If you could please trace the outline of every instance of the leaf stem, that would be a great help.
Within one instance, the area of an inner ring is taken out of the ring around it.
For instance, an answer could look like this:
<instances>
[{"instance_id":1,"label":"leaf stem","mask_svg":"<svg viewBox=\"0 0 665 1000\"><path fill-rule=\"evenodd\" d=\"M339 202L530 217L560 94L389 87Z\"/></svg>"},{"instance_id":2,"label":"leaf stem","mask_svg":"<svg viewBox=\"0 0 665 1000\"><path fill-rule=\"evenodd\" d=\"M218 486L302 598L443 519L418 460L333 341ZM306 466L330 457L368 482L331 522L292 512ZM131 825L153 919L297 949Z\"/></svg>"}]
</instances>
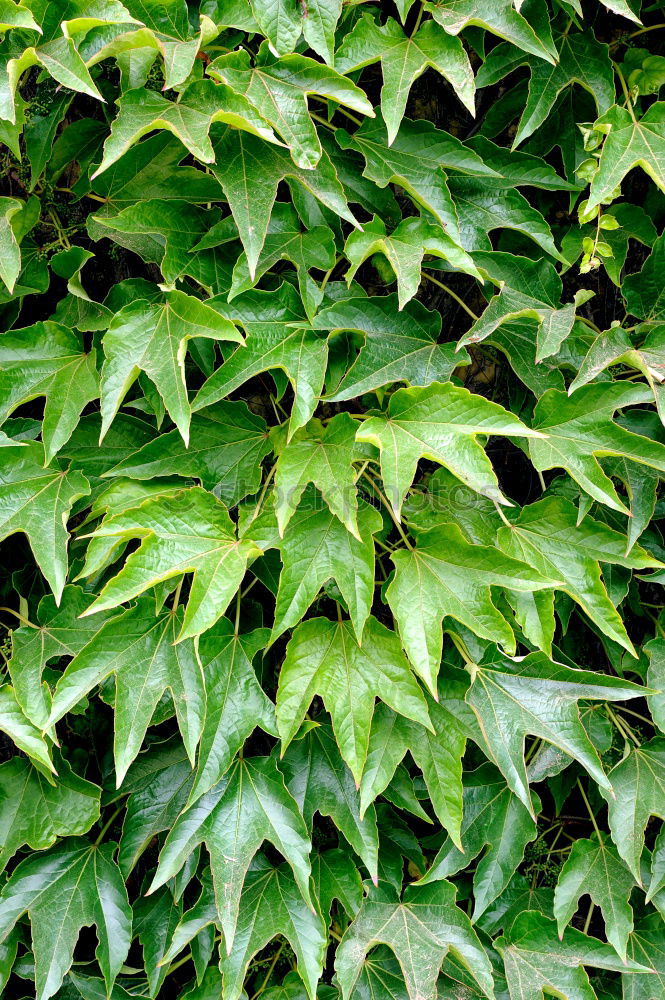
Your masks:
<instances>
[{"instance_id":1,"label":"leaf stem","mask_svg":"<svg viewBox=\"0 0 665 1000\"><path fill-rule=\"evenodd\" d=\"M22 624L35 629L39 629L39 627L30 621L21 614L13 609L5 606L1 606L0 611L14 615Z\"/></svg>"},{"instance_id":2,"label":"leaf stem","mask_svg":"<svg viewBox=\"0 0 665 1000\"><path fill-rule=\"evenodd\" d=\"M594 814L586 794L579 778L577 780L577 785L583 800L597 836L600 844L602 842L601 834Z\"/></svg>"},{"instance_id":3,"label":"leaf stem","mask_svg":"<svg viewBox=\"0 0 665 1000\"><path fill-rule=\"evenodd\" d=\"M479 321L479 317L464 301L464 300L445 284L426 272L425 270L421 270L421 276L426 278L432 283L444 291L459 304L462 309L475 321Z\"/></svg>"},{"instance_id":4,"label":"leaf stem","mask_svg":"<svg viewBox=\"0 0 665 1000\"><path fill-rule=\"evenodd\" d=\"M104 823L98 836L94 842L95 847L101 843L106 833L126 804L123 801L113 812L108 820Z\"/></svg>"},{"instance_id":5,"label":"leaf stem","mask_svg":"<svg viewBox=\"0 0 665 1000\"><path fill-rule=\"evenodd\" d=\"M254 1000L262 994L266 988L281 954L284 948L284 942L282 942L274 955L263 980L259 988L252 996L249 1000Z\"/></svg>"},{"instance_id":6,"label":"leaf stem","mask_svg":"<svg viewBox=\"0 0 665 1000\"><path fill-rule=\"evenodd\" d=\"M627 108L634 124L637 124L637 119L634 110L633 105L624 75L619 65L612 59L612 65L619 79L624 96Z\"/></svg>"}]
</instances>

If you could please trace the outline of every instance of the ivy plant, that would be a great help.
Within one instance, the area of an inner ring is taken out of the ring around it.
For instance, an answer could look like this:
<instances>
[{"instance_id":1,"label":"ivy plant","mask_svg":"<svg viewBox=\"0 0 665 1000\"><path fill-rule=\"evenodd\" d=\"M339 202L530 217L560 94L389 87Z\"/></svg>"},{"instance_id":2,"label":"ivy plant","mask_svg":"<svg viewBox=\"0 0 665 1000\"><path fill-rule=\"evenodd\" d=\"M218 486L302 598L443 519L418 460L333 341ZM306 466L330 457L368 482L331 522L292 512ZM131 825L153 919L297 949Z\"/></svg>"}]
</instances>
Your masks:
<instances>
[{"instance_id":1,"label":"ivy plant","mask_svg":"<svg viewBox=\"0 0 665 1000\"><path fill-rule=\"evenodd\" d=\"M665 87L665 5L643 0L0 0L0 605L0 992L9 998L76 1000L658 1000L665 997Z\"/></svg>"}]
</instances>

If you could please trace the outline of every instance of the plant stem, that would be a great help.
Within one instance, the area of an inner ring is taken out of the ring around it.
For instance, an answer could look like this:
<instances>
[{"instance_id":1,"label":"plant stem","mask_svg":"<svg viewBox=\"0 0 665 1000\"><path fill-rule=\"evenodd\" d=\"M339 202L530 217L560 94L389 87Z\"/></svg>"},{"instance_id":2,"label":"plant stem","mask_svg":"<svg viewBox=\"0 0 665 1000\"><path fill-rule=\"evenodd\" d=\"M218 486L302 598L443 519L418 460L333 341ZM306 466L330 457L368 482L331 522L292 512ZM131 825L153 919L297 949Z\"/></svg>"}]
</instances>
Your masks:
<instances>
[{"instance_id":1,"label":"plant stem","mask_svg":"<svg viewBox=\"0 0 665 1000\"><path fill-rule=\"evenodd\" d=\"M389 502L377 484L366 471L362 473L362 477L370 483L385 507L393 521L402 539L409 550L414 551L414 548L403 529L400 521Z\"/></svg>"},{"instance_id":2,"label":"plant stem","mask_svg":"<svg viewBox=\"0 0 665 1000\"><path fill-rule=\"evenodd\" d=\"M432 283L444 291L459 304L462 309L475 321L479 320L479 316L471 310L469 306L455 292L442 282L435 278L424 270L421 270L421 276L426 278Z\"/></svg>"},{"instance_id":3,"label":"plant stem","mask_svg":"<svg viewBox=\"0 0 665 1000\"><path fill-rule=\"evenodd\" d=\"M619 65L614 61L612 61L612 65L619 79L625 100L627 109L634 123L637 124L637 119L634 110L630 95L623 73Z\"/></svg>"},{"instance_id":4,"label":"plant stem","mask_svg":"<svg viewBox=\"0 0 665 1000\"><path fill-rule=\"evenodd\" d=\"M577 785L583 800L597 836L600 843L602 843L601 834L594 814L581 782L579 778L577 780Z\"/></svg>"},{"instance_id":5,"label":"plant stem","mask_svg":"<svg viewBox=\"0 0 665 1000\"><path fill-rule=\"evenodd\" d=\"M94 842L94 846L98 846L102 841L106 833L125 805L123 801L114 811L110 817L103 826L98 836Z\"/></svg>"}]
</instances>

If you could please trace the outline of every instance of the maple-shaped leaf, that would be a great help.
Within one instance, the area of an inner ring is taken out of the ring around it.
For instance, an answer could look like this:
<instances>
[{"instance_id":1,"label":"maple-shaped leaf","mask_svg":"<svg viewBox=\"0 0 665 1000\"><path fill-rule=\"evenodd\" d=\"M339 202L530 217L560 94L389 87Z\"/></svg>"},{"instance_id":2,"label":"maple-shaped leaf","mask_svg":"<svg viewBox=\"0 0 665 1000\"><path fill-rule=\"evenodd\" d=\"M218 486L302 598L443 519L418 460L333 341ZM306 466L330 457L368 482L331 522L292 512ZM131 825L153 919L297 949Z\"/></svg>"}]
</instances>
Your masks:
<instances>
[{"instance_id":1,"label":"maple-shaped leaf","mask_svg":"<svg viewBox=\"0 0 665 1000\"><path fill-rule=\"evenodd\" d=\"M0 12L0 30L3 32L14 28L33 29L41 33L42 30L35 20L31 11L14 0L4 0Z\"/></svg>"},{"instance_id":2,"label":"maple-shaped leaf","mask_svg":"<svg viewBox=\"0 0 665 1000\"><path fill-rule=\"evenodd\" d=\"M276 58L270 51L268 43L264 41L251 66L249 53L241 49L218 57L207 67L207 73L247 99L270 124L286 143L297 166L306 169L316 167L323 151L313 122L308 112L307 97L313 95L341 104L361 114L374 117L373 109L366 96L352 81L341 75L345 70L338 66L333 70L310 58L295 53Z\"/></svg>"},{"instance_id":3,"label":"maple-shaped leaf","mask_svg":"<svg viewBox=\"0 0 665 1000\"><path fill-rule=\"evenodd\" d=\"M365 864L372 878L376 882L379 842L375 810L371 807L361 816L359 793L352 774L340 755L331 726L319 723L302 736L293 740L289 745L279 765L285 777L287 787L297 802L310 830L316 813L330 818Z\"/></svg>"},{"instance_id":4,"label":"maple-shaped leaf","mask_svg":"<svg viewBox=\"0 0 665 1000\"><path fill-rule=\"evenodd\" d=\"M456 843L451 836L447 837L421 882L425 884L437 882L459 872L483 852L476 866L473 879L474 904L473 917L474 923L503 891L523 858L526 845L535 839L537 832L536 824L525 807L510 790L501 776L492 765L486 764L464 775L463 808L460 843Z\"/></svg>"},{"instance_id":5,"label":"maple-shaped leaf","mask_svg":"<svg viewBox=\"0 0 665 1000\"><path fill-rule=\"evenodd\" d=\"M648 971L646 967L633 960L622 961L611 946L589 936L574 928L568 928L559 939L555 921L534 909L520 913L508 930L495 941L495 946L502 956L510 995L525 1000L542 1000L544 992L570 1000L597 1000L584 966L604 969L625 974Z\"/></svg>"},{"instance_id":6,"label":"maple-shaped leaf","mask_svg":"<svg viewBox=\"0 0 665 1000\"><path fill-rule=\"evenodd\" d=\"M218 29L208 16L202 13L198 20L198 31L191 22L187 4L179 0L128 0L126 5L130 12L137 15L136 22L144 26L128 32L124 23L117 33L110 34L110 41L105 45L99 45L87 64L93 64L101 59L135 49L147 49L149 54L148 69L152 64L155 54L159 53L163 61L164 89L171 89L183 84L189 77L200 49L218 34ZM135 19L125 17L117 19L125 22Z\"/></svg>"},{"instance_id":7,"label":"maple-shaped leaf","mask_svg":"<svg viewBox=\"0 0 665 1000\"><path fill-rule=\"evenodd\" d=\"M78 471L65 471L56 463L44 469L44 447L36 442L24 443L11 442L13 446L0 449L0 540L21 531L27 536L32 552L58 603L61 598L68 570L67 559L68 534L66 524L73 503L90 492L88 480Z\"/></svg>"},{"instance_id":8,"label":"maple-shaped leaf","mask_svg":"<svg viewBox=\"0 0 665 1000\"><path fill-rule=\"evenodd\" d=\"M335 258L334 233L326 226L317 226L305 231L292 204L276 202L273 208L264 244L258 260L253 278L249 276L246 253L242 254L235 263L228 297L229 301L254 287L263 275L285 259L294 264L298 275L298 287L308 317L313 317L324 293L309 274L310 269L327 270L334 266ZM217 226L212 228L194 249L198 250L213 247L228 240L228 219L223 219Z\"/></svg>"},{"instance_id":9,"label":"maple-shaped leaf","mask_svg":"<svg viewBox=\"0 0 665 1000\"><path fill-rule=\"evenodd\" d=\"M158 93L141 87L124 92L118 100L118 113L112 124L110 133L105 142L102 161L90 178L93 180L104 172L145 135L158 129L166 129L178 139L194 157L205 163L214 163L215 156L209 133L213 122L220 122L251 132L267 142L277 142L273 131L250 100L229 86L217 85L211 80L199 80L187 87L177 102L170 101Z\"/></svg>"},{"instance_id":10,"label":"maple-shaped leaf","mask_svg":"<svg viewBox=\"0 0 665 1000\"><path fill-rule=\"evenodd\" d=\"M361 971L366 953L376 944L384 944L390 947L398 959L406 984L410 1000L436 1000L438 971L450 951L471 974L484 997L494 996L492 974L490 962L466 914L455 905L457 891L451 883L443 881L431 886L408 886L400 903L382 887L365 899L358 914L346 932L337 950L334 967L344 1000L349 1000Z\"/></svg>"},{"instance_id":11,"label":"maple-shaped leaf","mask_svg":"<svg viewBox=\"0 0 665 1000\"><path fill-rule=\"evenodd\" d=\"M247 876L240 901L237 926L232 949L222 956L220 963L223 985L223 996L229 1000L240 1000L248 966L255 955L276 936L284 937L292 947L297 961L297 970L305 984L306 994L311 1000L315 1000L317 985L323 971L327 941L326 929L322 917L307 906L287 865L274 868L265 862Z\"/></svg>"},{"instance_id":12,"label":"maple-shaped leaf","mask_svg":"<svg viewBox=\"0 0 665 1000\"><path fill-rule=\"evenodd\" d=\"M211 788L223 776L244 743L257 726L274 736L277 732L273 705L263 691L256 675L252 662L257 653L267 644L270 634L268 629L257 629L245 635L239 635L229 619L223 618L199 640L199 654L206 683L206 711L197 758L196 774L189 798L190 805Z\"/></svg>"},{"instance_id":13,"label":"maple-shaped leaf","mask_svg":"<svg viewBox=\"0 0 665 1000\"><path fill-rule=\"evenodd\" d=\"M551 37L547 15L543 19L538 18L538 31L514 8L522 5L513 4L513 0L434 0L426 4L426 9L430 11L434 19L452 35L457 35L464 29L470 26L481 27L520 48L554 65L558 54Z\"/></svg>"},{"instance_id":14,"label":"maple-shaped leaf","mask_svg":"<svg viewBox=\"0 0 665 1000\"><path fill-rule=\"evenodd\" d=\"M324 618L311 619L301 623L293 632L280 673L276 704L277 725L284 749L295 735L315 695L319 695L331 716L333 728L341 753L359 785L367 754L374 703L377 696L396 711L431 729L431 724L424 696L401 649L397 636L370 616L362 634L362 645L356 639L349 622L336 623Z\"/></svg>"},{"instance_id":15,"label":"maple-shaped leaf","mask_svg":"<svg viewBox=\"0 0 665 1000\"><path fill-rule=\"evenodd\" d=\"M341 401L353 398L392 382L406 382L412 385L425 386L434 381L443 382L448 380L456 367L470 363L470 359L465 351L455 352L455 345L438 343L441 327L441 315L437 312L428 310L420 302L411 301L399 312L397 295L392 294L385 296L348 298L321 309L314 318L313 329L330 330L333 337L347 331L361 334L365 338L358 356L330 397L330 401Z\"/></svg>"},{"instance_id":16,"label":"maple-shaped leaf","mask_svg":"<svg viewBox=\"0 0 665 1000\"><path fill-rule=\"evenodd\" d=\"M47 851L27 858L15 869L0 893L0 942L8 935L18 920L26 913L30 916L35 967L36 997L40 1000L47 1000L58 991L73 959L74 951L81 927L95 925L98 937L96 956L109 994L128 953L131 941L131 910L122 876L113 859L115 846L111 841L97 847L79 838L68 838Z\"/></svg>"},{"instance_id":17,"label":"maple-shaped leaf","mask_svg":"<svg viewBox=\"0 0 665 1000\"><path fill-rule=\"evenodd\" d=\"M69 438L85 406L99 396L99 381L95 361L95 351L85 352L82 337L73 331L57 323L45 322L18 330L9 331L0 336L0 423L19 406L41 396L46 398L42 428L46 465Z\"/></svg>"},{"instance_id":18,"label":"maple-shaped leaf","mask_svg":"<svg viewBox=\"0 0 665 1000\"><path fill-rule=\"evenodd\" d=\"M322 586L330 579L334 580L347 607L356 635L361 636L371 608L374 586L374 535L382 526L382 517L369 503L361 502L357 515L358 537L354 536L329 509L315 490L309 486L296 511L291 517L281 540L277 536L269 547L279 547L283 563L279 584L271 642L296 625L316 598Z\"/></svg>"},{"instance_id":19,"label":"maple-shaped leaf","mask_svg":"<svg viewBox=\"0 0 665 1000\"><path fill-rule=\"evenodd\" d=\"M412 218L404 219L388 236L384 222L376 216L371 222L365 224L362 231L353 231L347 239L344 252L351 265L346 274L346 282L350 285L360 265L374 254L381 253L386 256L396 276L400 310L416 295L421 281L421 265L425 254L446 260L457 270L462 271L482 280L470 256L442 229L421 219Z\"/></svg>"},{"instance_id":20,"label":"maple-shaped leaf","mask_svg":"<svg viewBox=\"0 0 665 1000\"><path fill-rule=\"evenodd\" d=\"M665 266L665 234L659 237L654 243L651 253L638 273L629 275L625 278L622 288L628 311L640 319L648 321L665 321L665 291L662 280L663 267ZM661 369L663 364L661 357Z\"/></svg>"},{"instance_id":21,"label":"maple-shaped leaf","mask_svg":"<svg viewBox=\"0 0 665 1000\"><path fill-rule=\"evenodd\" d=\"M452 36L433 21L424 22L411 36L406 35L401 26L391 17L382 25L376 24L372 15L366 14L361 16L335 53L335 68L342 73L351 73L380 60L383 74L383 87L381 93L381 111L387 128L388 146L393 142L403 117L412 83L429 67L438 71L449 82L464 105L473 115L475 87L472 68L465 50L460 40Z\"/></svg>"},{"instance_id":22,"label":"maple-shaped leaf","mask_svg":"<svg viewBox=\"0 0 665 1000\"><path fill-rule=\"evenodd\" d=\"M596 834L590 839L581 839L574 842L559 875L554 898L554 912L560 936L575 914L581 896L587 894L603 913L606 936L621 958L625 961L628 939L633 927L633 916L629 899L635 880L628 868L618 855L614 846L606 836Z\"/></svg>"},{"instance_id":23,"label":"maple-shaped leaf","mask_svg":"<svg viewBox=\"0 0 665 1000\"><path fill-rule=\"evenodd\" d=\"M537 322L536 348L534 360L536 364L548 357L557 353L561 345L571 332L575 319L575 304L566 305L561 308L554 308L549 304L509 287L504 286L497 295L493 297L482 315L463 336L459 342L459 346L465 346L483 341L492 335L502 326L524 318L533 319Z\"/></svg>"},{"instance_id":24,"label":"maple-shaped leaf","mask_svg":"<svg viewBox=\"0 0 665 1000\"><path fill-rule=\"evenodd\" d=\"M627 109L615 106L595 122L594 129L606 134L597 170L592 180L586 211L590 211L596 206L613 200L612 192L620 186L626 174L635 167L640 166L661 190L665 190L665 101L651 105L641 119L636 120Z\"/></svg>"},{"instance_id":25,"label":"maple-shaped leaf","mask_svg":"<svg viewBox=\"0 0 665 1000\"><path fill-rule=\"evenodd\" d=\"M226 196L246 254L250 278L254 276L267 231L279 184L283 181L296 182L334 213L357 227L361 226L349 209L345 193L327 153L323 150L315 168L309 169L297 166L291 158L288 151L277 146L267 147L262 140L246 132L227 128L214 143L216 161L212 169Z\"/></svg>"},{"instance_id":26,"label":"maple-shaped leaf","mask_svg":"<svg viewBox=\"0 0 665 1000\"><path fill-rule=\"evenodd\" d=\"M2 196L0 200L0 277L10 295L14 292L21 270L21 252L12 223L12 219L22 212L24 206L21 200Z\"/></svg>"},{"instance_id":27,"label":"maple-shaped leaf","mask_svg":"<svg viewBox=\"0 0 665 1000\"><path fill-rule=\"evenodd\" d=\"M658 392L665 379L665 327L657 327L649 332L640 346L636 346L626 330L617 325L599 333L591 345L580 366L576 376L567 388L570 396L579 388L594 380L608 368L617 363L628 365L641 372L649 382L658 400Z\"/></svg>"},{"instance_id":28,"label":"maple-shaped leaf","mask_svg":"<svg viewBox=\"0 0 665 1000\"><path fill-rule=\"evenodd\" d=\"M25 624L12 633L12 654L8 667L17 699L27 717L38 727L45 729L50 712L50 707L42 683L43 670L49 660L65 656L73 657L92 639L109 617L109 612L103 612L81 621L78 616L94 601L94 594L85 594L79 586L67 585L64 589L59 607L52 595L48 594L39 602L36 618L40 625Z\"/></svg>"},{"instance_id":29,"label":"maple-shaped leaf","mask_svg":"<svg viewBox=\"0 0 665 1000\"><path fill-rule=\"evenodd\" d=\"M558 46L558 57L555 65L550 65L541 58L535 58L510 45L500 44L493 49L478 72L476 82L478 87L492 86L523 64L530 69L529 94L513 142L513 149L530 136L546 121L559 95L566 88L578 83L594 97L598 115L602 115L613 105L615 98L614 74L607 45L599 42L591 31L578 31L563 35Z\"/></svg>"},{"instance_id":30,"label":"maple-shaped leaf","mask_svg":"<svg viewBox=\"0 0 665 1000\"><path fill-rule=\"evenodd\" d=\"M325 426L315 418L297 432L279 451L275 469L275 511L280 532L282 536L302 497L307 485L312 482L320 492L330 510L360 542L360 537L357 522L357 493L355 484L356 472L352 465L354 453L357 424L347 413L335 415Z\"/></svg>"},{"instance_id":31,"label":"maple-shaped leaf","mask_svg":"<svg viewBox=\"0 0 665 1000\"><path fill-rule=\"evenodd\" d=\"M414 668L427 685L431 693L436 696L437 678L442 652L442 618L449 616L461 622L481 637L500 642L510 653L515 651L515 637L507 621L492 601L491 586L501 586L529 592L551 588L558 577L532 570L523 559L507 557L496 547L469 543L455 524L448 523L417 533L417 546L409 550L402 548L391 555L396 571L386 591L386 598L396 619L402 641Z\"/></svg>"},{"instance_id":32,"label":"maple-shaped leaf","mask_svg":"<svg viewBox=\"0 0 665 1000\"><path fill-rule=\"evenodd\" d=\"M222 616L243 578L248 560L261 554L261 550L249 539L237 540L227 508L211 494L197 486L172 496L158 497L114 516L107 517L93 534L83 573L88 575L97 571L98 566L105 565L108 555L131 539L141 539L140 547L129 555L122 569L106 584L97 600L86 610L85 615L115 607L138 596L157 583L192 572L193 576L187 607L177 641L182 641L207 630Z\"/></svg>"},{"instance_id":33,"label":"maple-shaped leaf","mask_svg":"<svg viewBox=\"0 0 665 1000\"><path fill-rule=\"evenodd\" d=\"M18 702L13 688L8 684L2 684L0 688L0 732L6 734L12 742L32 760L37 768L50 779L51 774L55 774L55 768L52 762L50 746L40 731L27 717L23 712Z\"/></svg>"},{"instance_id":34,"label":"maple-shaped leaf","mask_svg":"<svg viewBox=\"0 0 665 1000\"><path fill-rule=\"evenodd\" d=\"M197 411L221 400L251 378L263 372L278 369L283 371L291 383L295 396L289 423L290 434L306 423L312 416L323 385L327 361L327 343L310 330L299 298L293 286L285 282L275 291L251 291L228 303L217 299L213 300L214 308L223 316L242 326L247 331L247 340L221 364L204 384L193 401L192 408Z\"/></svg>"},{"instance_id":35,"label":"maple-shaped leaf","mask_svg":"<svg viewBox=\"0 0 665 1000\"><path fill-rule=\"evenodd\" d=\"M578 701L620 701L643 696L644 687L614 676L574 668L552 661L544 653L536 652L515 660L489 652L480 664L472 668L472 683L466 697L478 718L490 757L503 773L510 788L533 814L524 756L525 739L527 735L536 736L564 751L585 768L601 788L610 789L610 782L602 768L599 757L580 719Z\"/></svg>"},{"instance_id":36,"label":"maple-shaped leaf","mask_svg":"<svg viewBox=\"0 0 665 1000\"><path fill-rule=\"evenodd\" d=\"M223 931L227 954L232 953L243 883L251 861L265 840L273 844L291 865L301 896L313 910L309 887L310 866L309 853L311 848L304 821L294 800L287 789L272 757L238 759L218 784L178 818L167 837L150 890L154 891L178 873L198 844L205 843L210 856L219 921Z\"/></svg>"},{"instance_id":37,"label":"maple-shaped leaf","mask_svg":"<svg viewBox=\"0 0 665 1000\"><path fill-rule=\"evenodd\" d=\"M189 341L195 337L243 343L243 337L233 324L204 302L177 290L165 292L163 301L155 304L142 299L124 306L114 317L102 340L105 357L101 375L102 439L113 420L126 393L142 370L156 386L186 445L189 440L190 409L185 378L185 357Z\"/></svg>"},{"instance_id":38,"label":"maple-shaped leaf","mask_svg":"<svg viewBox=\"0 0 665 1000\"><path fill-rule=\"evenodd\" d=\"M460 833L462 818L462 761L467 733L457 714L458 707L462 701L455 698L451 683L439 703L428 697L427 702L432 729L428 729L396 713L380 701L374 712L366 762L361 783L361 815L367 809L372 801L388 787L402 759L408 751L422 773L435 814L457 846L461 846Z\"/></svg>"},{"instance_id":39,"label":"maple-shaped leaf","mask_svg":"<svg viewBox=\"0 0 665 1000\"><path fill-rule=\"evenodd\" d=\"M205 689L202 671L192 640L174 645L182 624L180 616L167 609L155 618L153 598L147 596L125 612L106 623L69 664L56 686L48 726L64 716L80 699L111 674L116 675L114 751L118 788L139 750L155 710L166 689L171 693L184 743L192 763L202 730L205 707Z\"/></svg>"},{"instance_id":40,"label":"maple-shaped leaf","mask_svg":"<svg viewBox=\"0 0 665 1000\"><path fill-rule=\"evenodd\" d=\"M634 650L620 616L609 598L601 577L600 563L618 565L633 569L661 568L662 564L637 544L627 556L625 536L588 516L579 524L577 508L564 497L547 497L524 508L511 522L510 527L502 527L498 533L499 545L512 556L523 560L547 577L565 581L557 586L575 600L603 633L634 655Z\"/></svg>"},{"instance_id":41,"label":"maple-shaped leaf","mask_svg":"<svg viewBox=\"0 0 665 1000\"><path fill-rule=\"evenodd\" d=\"M434 383L424 388L402 388L392 395L385 415L368 417L359 427L356 440L375 445L380 450L382 475L386 491L394 511L399 516L403 499L415 476L418 461L423 457L445 466L472 489L501 503L508 503L499 489L491 463L477 437L482 434L540 437L539 432L526 427L516 416L497 404L452 383Z\"/></svg>"},{"instance_id":42,"label":"maple-shaped leaf","mask_svg":"<svg viewBox=\"0 0 665 1000\"><path fill-rule=\"evenodd\" d=\"M626 863L638 883L642 885L640 861L644 847L644 832L650 817L655 815L664 820L665 804L665 739L656 737L647 743L632 749L628 755L613 768L609 775L611 791L601 790L608 804L608 817L611 834L620 856Z\"/></svg>"},{"instance_id":43,"label":"maple-shaped leaf","mask_svg":"<svg viewBox=\"0 0 665 1000\"><path fill-rule=\"evenodd\" d=\"M224 401L193 414L189 428L190 446L185 445L179 430L175 429L157 437L130 453L104 475L109 478L125 477L141 481L148 481L161 476L177 476L198 478L203 487L219 496L228 506L233 506L245 496L256 492L261 483L261 462L270 451L267 427L263 418L251 412L244 401Z\"/></svg>"},{"instance_id":44,"label":"maple-shaped leaf","mask_svg":"<svg viewBox=\"0 0 665 1000\"><path fill-rule=\"evenodd\" d=\"M646 465L665 474L665 445L627 430L612 419L615 409L652 401L652 390L644 384L625 382L594 383L581 387L570 397L562 391L549 390L541 397L534 411L533 426L547 436L529 443L529 453L534 466L541 471L557 467L564 468L586 492L596 500L622 512L627 511L611 481L599 465L596 455L609 455Z\"/></svg>"},{"instance_id":45,"label":"maple-shaped leaf","mask_svg":"<svg viewBox=\"0 0 665 1000\"><path fill-rule=\"evenodd\" d=\"M343 149L353 149L363 154L366 164L364 175L384 189L389 183L399 184L416 203L434 215L439 224L447 226L449 236L457 238L457 222L454 205L447 184L447 169L465 174L497 176L496 171L482 160L480 156L449 133L438 129L429 121L403 119L394 140L389 145L386 125L378 114L375 121L366 120L351 136L341 128L335 132L335 139Z\"/></svg>"}]
</instances>

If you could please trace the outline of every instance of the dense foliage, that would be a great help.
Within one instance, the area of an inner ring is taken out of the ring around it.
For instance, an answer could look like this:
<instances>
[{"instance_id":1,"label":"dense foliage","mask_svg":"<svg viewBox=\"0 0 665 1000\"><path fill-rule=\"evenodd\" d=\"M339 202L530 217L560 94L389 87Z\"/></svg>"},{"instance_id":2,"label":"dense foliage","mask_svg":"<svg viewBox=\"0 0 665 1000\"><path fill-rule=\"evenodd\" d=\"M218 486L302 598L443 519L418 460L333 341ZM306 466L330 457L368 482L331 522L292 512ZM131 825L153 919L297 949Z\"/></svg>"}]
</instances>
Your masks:
<instances>
[{"instance_id":1,"label":"dense foliage","mask_svg":"<svg viewBox=\"0 0 665 1000\"><path fill-rule=\"evenodd\" d=\"M542 1000L663 1000L665 992L665 501L665 108L664 3L618 0L0 0L0 421L1 650L0 745L0 986L8 998L248 1000Z\"/></svg>"}]
</instances>

